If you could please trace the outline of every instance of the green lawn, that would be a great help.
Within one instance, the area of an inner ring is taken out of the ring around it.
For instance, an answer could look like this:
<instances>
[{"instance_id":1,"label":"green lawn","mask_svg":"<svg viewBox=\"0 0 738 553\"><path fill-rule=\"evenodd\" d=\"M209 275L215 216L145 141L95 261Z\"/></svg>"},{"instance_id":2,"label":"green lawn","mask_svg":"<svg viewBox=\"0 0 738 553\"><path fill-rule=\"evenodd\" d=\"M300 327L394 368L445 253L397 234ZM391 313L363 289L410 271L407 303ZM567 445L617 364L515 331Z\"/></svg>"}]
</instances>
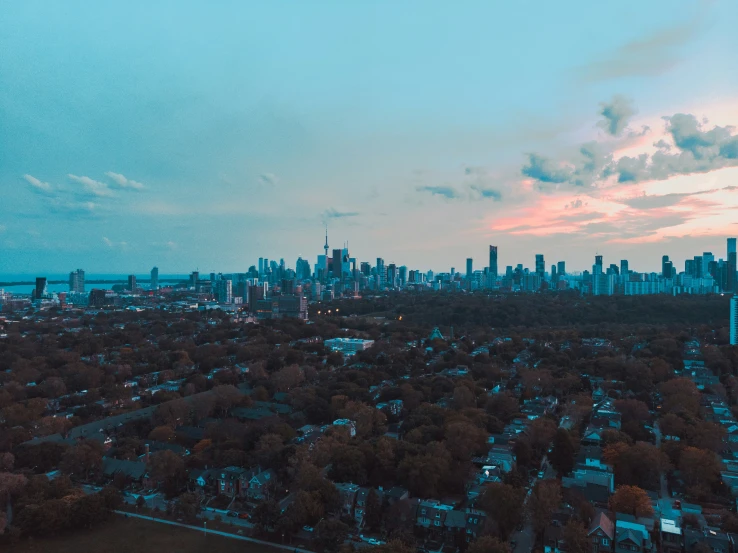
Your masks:
<instances>
[{"instance_id":1,"label":"green lawn","mask_svg":"<svg viewBox=\"0 0 738 553\"><path fill-rule=\"evenodd\" d=\"M133 553L137 552L164 553L284 553L283 550L239 540L213 535L205 535L201 532L184 528L138 519L115 516L111 521L100 527L89 531L81 531L53 538L28 540L24 539L12 546L0 546L2 552L25 553Z\"/></svg>"}]
</instances>

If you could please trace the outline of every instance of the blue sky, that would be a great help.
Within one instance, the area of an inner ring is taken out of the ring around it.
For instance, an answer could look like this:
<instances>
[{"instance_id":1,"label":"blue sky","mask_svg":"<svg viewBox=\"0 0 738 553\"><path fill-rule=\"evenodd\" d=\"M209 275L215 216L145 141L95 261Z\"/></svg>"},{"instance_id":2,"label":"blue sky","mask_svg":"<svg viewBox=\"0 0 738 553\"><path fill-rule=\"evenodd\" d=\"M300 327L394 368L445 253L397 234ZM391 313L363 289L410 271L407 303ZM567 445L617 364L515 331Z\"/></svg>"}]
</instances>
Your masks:
<instances>
[{"instance_id":1,"label":"blue sky","mask_svg":"<svg viewBox=\"0 0 738 553\"><path fill-rule=\"evenodd\" d=\"M736 166L728 124L738 125L737 2L672 2L336 2L131 2L104 6L97 2L20 2L3 5L0 35L0 272L57 272L82 267L91 272L141 272L156 264L165 272L246 270L260 256L285 258L290 266L300 254L314 262L323 242L323 225L328 222L331 247L348 240L352 255L369 260L379 256L414 268L446 270L472 256L482 265L489 244L499 244L501 264L531 263L536 252L584 269L598 250L613 262L626 255L634 268L655 269L663 252L679 260L710 249L722 255L735 207ZM625 187L613 182L614 165L574 188L524 169L532 152L560 171L575 171L580 145L595 140L615 162L632 147L646 152L663 135L678 142L677 120L662 120L677 113L694 114L701 134L720 126L710 167L684 168L653 178L654 170ZM673 192L685 195L658 213L637 207L621 196L665 196ZM602 111L618 105L622 130L610 137ZM559 217L537 224L541 212ZM689 217L697 209L707 216Z\"/></svg>"}]
</instances>

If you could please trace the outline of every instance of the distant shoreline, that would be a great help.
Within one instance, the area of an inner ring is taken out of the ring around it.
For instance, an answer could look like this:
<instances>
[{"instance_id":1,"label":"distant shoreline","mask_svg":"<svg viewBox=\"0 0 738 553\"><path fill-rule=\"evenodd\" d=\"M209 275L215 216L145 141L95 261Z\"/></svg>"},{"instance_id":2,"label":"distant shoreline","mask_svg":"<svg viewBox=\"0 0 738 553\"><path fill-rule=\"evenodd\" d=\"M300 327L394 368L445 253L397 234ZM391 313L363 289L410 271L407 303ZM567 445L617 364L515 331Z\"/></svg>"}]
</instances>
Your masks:
<instances>
[{"instance_id":1,"label":"distant shoreline","mask_svg":"<svg viewBox=\"0 0 738 553\"><path fill-rule=\"evenodd\" d=\"M127 283L127 279L120 279L106 280L97 279L93 280L85 280L85 284L116 284ZM0 287L21 286L32 286L36 284L35 281L15 281L13 282L0 282ZM189 282L187 279L174 279L160 278L158 282L179 283ZM59 285L68 284L70 280L48 280L47 285ZM140 279L136 278L136 283L150 283L151 279Z\"/></svg>"}]
</instances>

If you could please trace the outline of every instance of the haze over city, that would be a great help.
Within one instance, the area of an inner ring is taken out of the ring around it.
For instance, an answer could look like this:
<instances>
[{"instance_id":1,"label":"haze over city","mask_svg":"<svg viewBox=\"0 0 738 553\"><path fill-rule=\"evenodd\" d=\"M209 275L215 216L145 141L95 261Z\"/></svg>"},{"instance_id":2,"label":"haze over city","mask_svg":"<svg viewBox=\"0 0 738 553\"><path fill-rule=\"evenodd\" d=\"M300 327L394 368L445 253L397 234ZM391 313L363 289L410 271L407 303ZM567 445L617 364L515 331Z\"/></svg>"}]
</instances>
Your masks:
<instances>
[{"instance_id":1,"label":"haze over city","mask_svg":"<svg viewBox=\"0 0 738 553\"><path fill-rule=\"evenodd\" d=\"M168 273L187 273L194 268L241 271L261 256L316 259L327 223L336 247L348 240L352 255L369 260L379 256L423 269L446 270L470 257L484 259L487 244L498 244L501 264L530 263L536 253L567 261L572 270L590 268L595 252L613 263L624 257L642 270L658 270L662 253L678 261L704 251L723 252L725 237L736 233L738 159L738 72L730 70L738 47L738 4L719 2L620 2L617 7L588 2L503 4L482 2L430 7L425 3L250 2L125 4L23 2L4 4L0 29L0 141L2 145L0 223L3 272L64 272L80 265L95 273L142 271L157 263Z\"/></svg>"}]
</instances>

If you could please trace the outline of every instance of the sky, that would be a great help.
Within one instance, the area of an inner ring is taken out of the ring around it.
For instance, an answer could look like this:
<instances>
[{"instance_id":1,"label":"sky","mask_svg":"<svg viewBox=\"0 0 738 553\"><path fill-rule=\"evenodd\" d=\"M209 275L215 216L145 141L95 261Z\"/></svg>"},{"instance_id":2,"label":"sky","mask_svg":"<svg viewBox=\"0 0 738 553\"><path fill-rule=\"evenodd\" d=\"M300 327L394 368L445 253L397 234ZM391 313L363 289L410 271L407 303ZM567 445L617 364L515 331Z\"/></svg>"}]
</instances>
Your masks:
<instances>
[{"instance_id":1,"label":"sky","mask_svg":"<svg viewBox=\"0 0 738 553\"><path fill-rule=\"evenodd\" d=\"M447 271L473 257L475 270L487 265L488 245L499 246L499 264L533 266L535 253L544 253L547 266L564 259L569 270L590 269L596 253L604 256L606 266L627 257L633 270L658 271L664 253L682 270L683 260L708 251L725 258L726 237L738 235L738 155L738 37L738 1L464 1L215 1L52 2L28 0L3 4L0 26L0 273L57 273L81 267L92 273L143 273L156 264L162 273L246 271L259 257L315 260L322 251L326 224L331 248L347 245L359 261L381 258L413 269Z\"/></svg>"}]
</instances>

